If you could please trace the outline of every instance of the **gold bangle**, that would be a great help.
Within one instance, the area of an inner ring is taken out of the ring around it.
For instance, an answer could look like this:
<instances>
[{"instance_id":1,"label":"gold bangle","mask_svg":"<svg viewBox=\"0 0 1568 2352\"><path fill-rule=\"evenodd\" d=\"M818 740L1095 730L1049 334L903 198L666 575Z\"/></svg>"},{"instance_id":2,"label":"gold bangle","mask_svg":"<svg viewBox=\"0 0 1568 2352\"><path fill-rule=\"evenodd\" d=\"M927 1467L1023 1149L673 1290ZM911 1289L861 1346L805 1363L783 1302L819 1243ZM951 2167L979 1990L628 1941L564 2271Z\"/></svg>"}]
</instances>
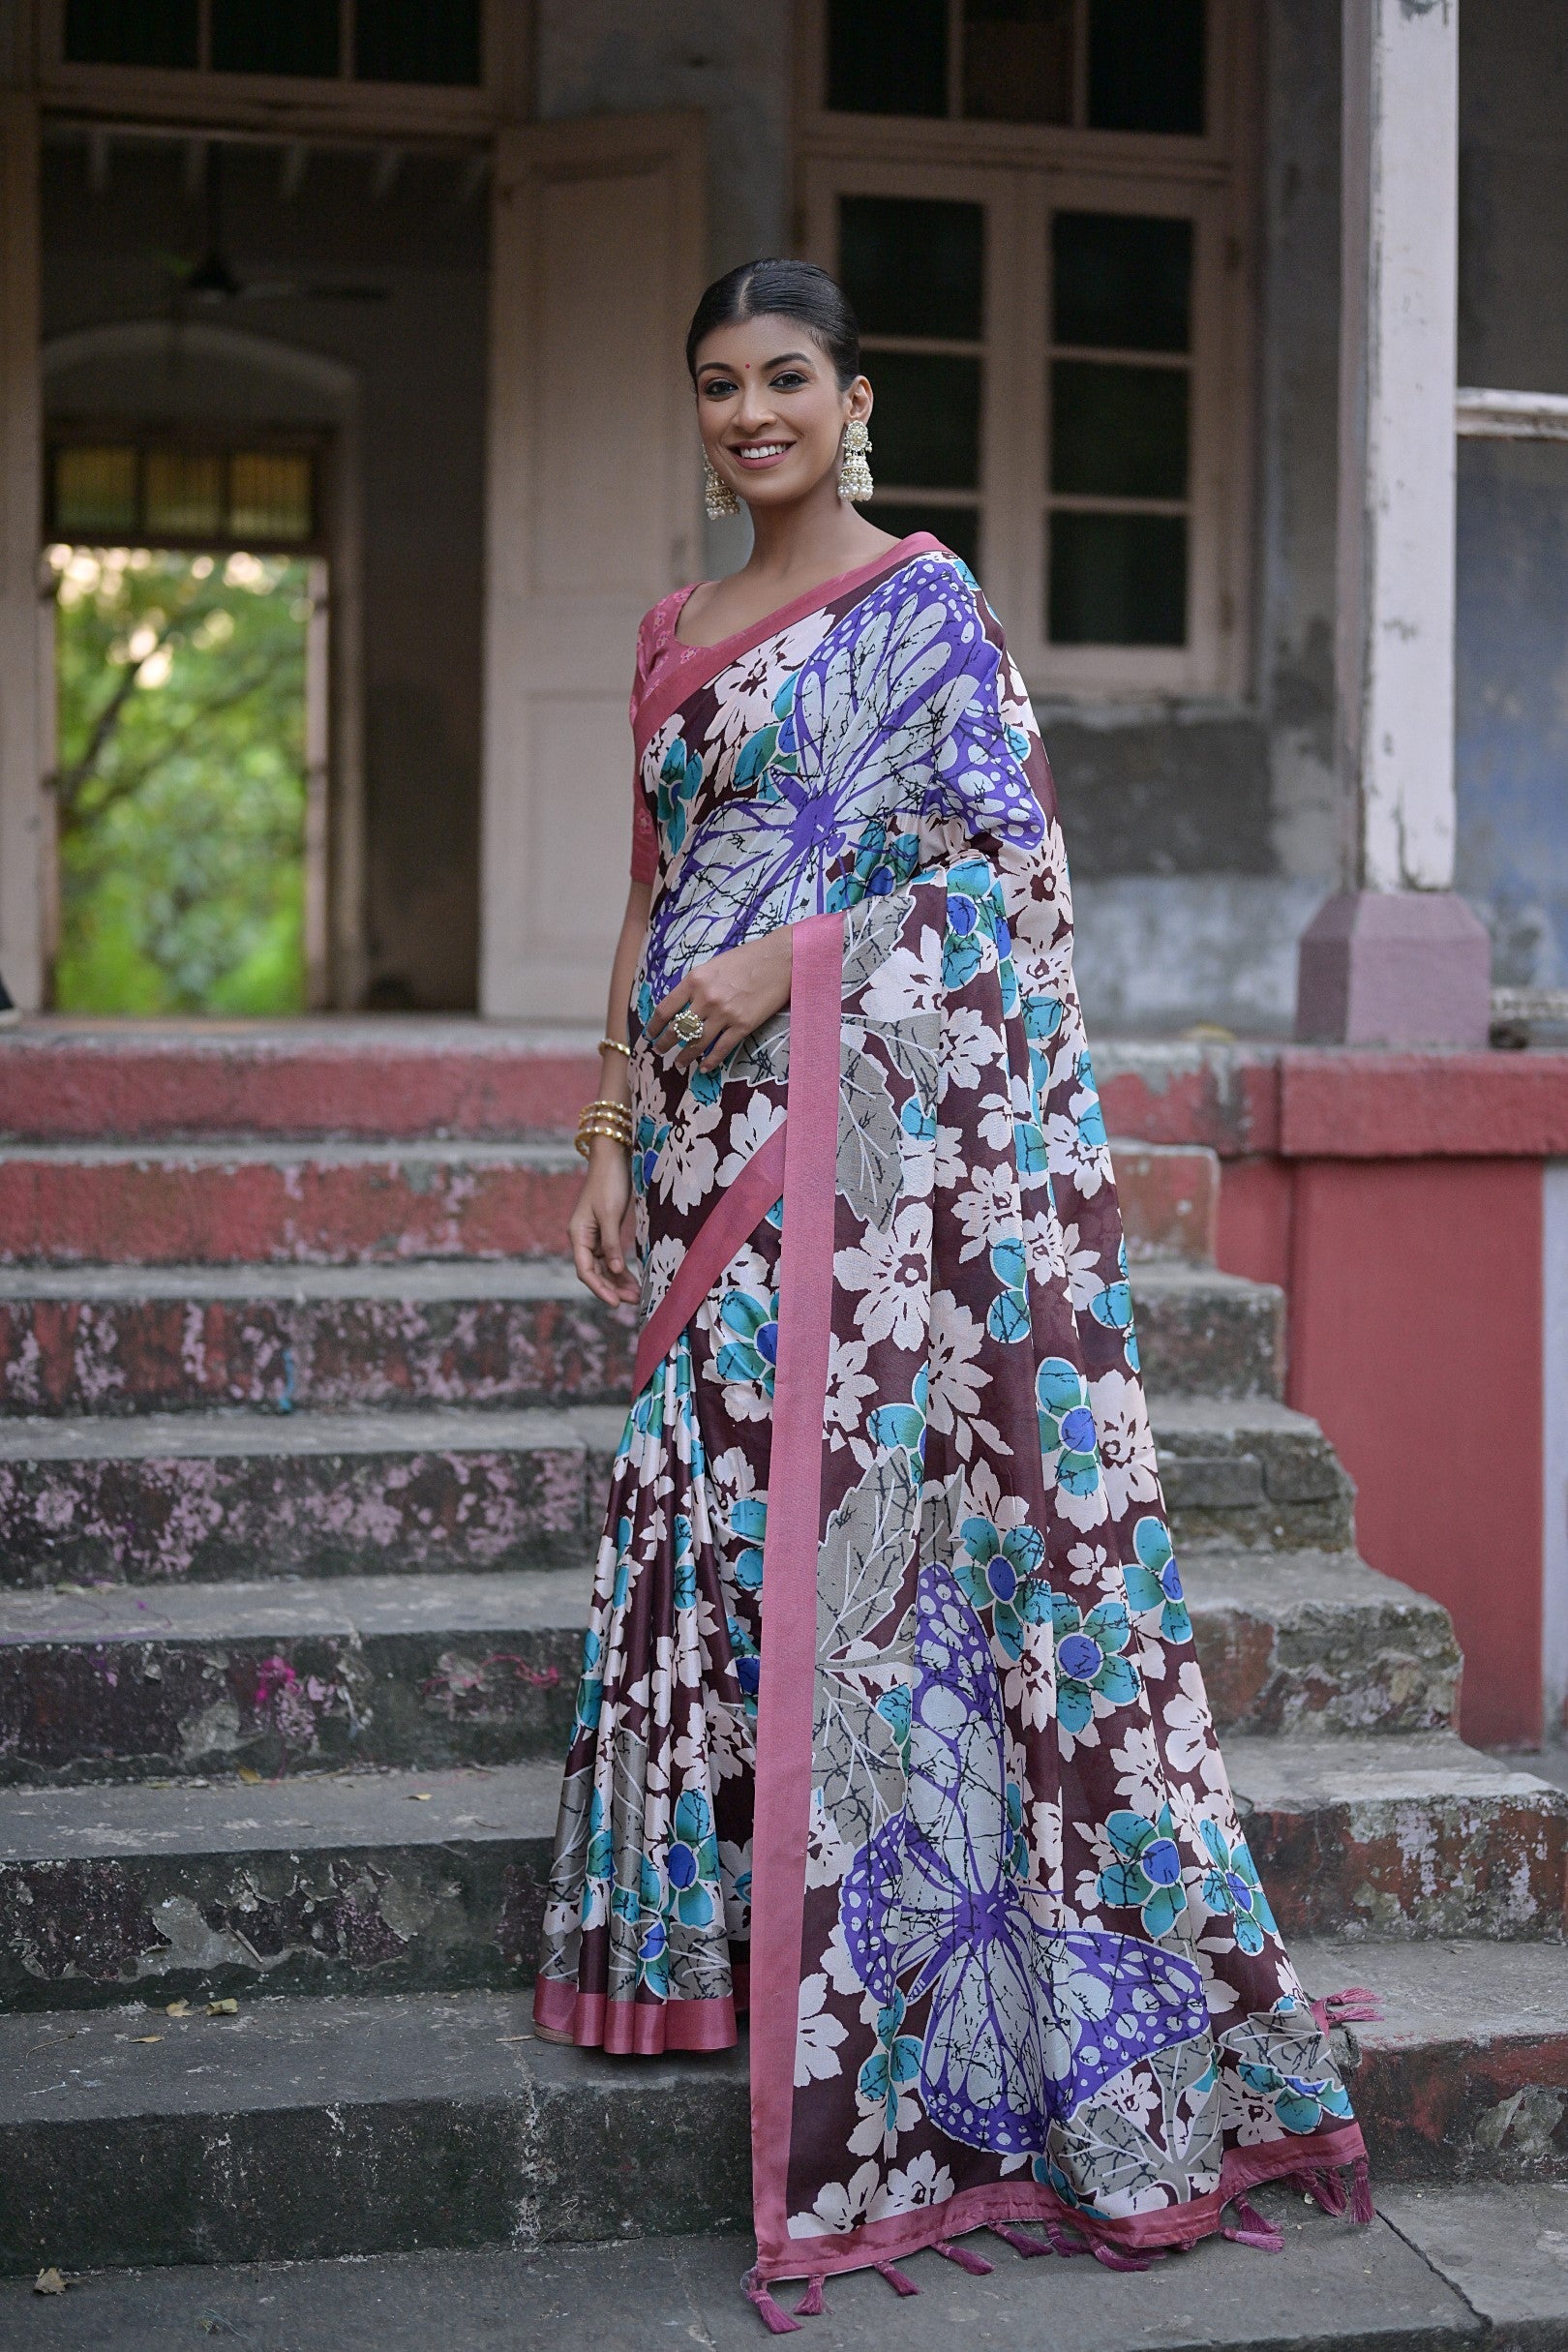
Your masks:
<instances>
[{"instance_id":1,"label":"gold bangle","mask_svg":"<svg viewBox=\"0 0 1568 2352\"><path fill-rule=\"evenodd\" d=\"M630 1126L632 1115L629 1104L607 1098L602 1098L586 1104L579 1120L601 1114L624 1121Z\"/></svg>"},{"instance_id":2,"label":"gold bangle","mask_svg":"<svg viewBox=\"0 0 1568 2352\"><path fill-rule=\"evenodd\" d=\"M626 1044L607 1036L600 1039L598 1049L599 1053L608 1050L622 1056L629 1062L631 1055L631 1048Z\"/></svg>"}]
</instances>

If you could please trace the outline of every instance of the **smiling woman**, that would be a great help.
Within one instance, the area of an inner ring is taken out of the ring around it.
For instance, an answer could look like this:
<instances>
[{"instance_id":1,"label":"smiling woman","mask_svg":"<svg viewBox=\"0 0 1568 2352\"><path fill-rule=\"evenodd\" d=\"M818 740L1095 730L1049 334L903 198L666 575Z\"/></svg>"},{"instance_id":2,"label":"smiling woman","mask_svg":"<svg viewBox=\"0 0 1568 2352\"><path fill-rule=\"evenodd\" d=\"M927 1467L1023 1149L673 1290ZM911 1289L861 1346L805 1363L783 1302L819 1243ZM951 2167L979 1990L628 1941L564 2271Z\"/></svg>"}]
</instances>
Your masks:
<instances>
[{"instance_id":1,"label":"smiling woman","mask_svg":"<svg viewBox=\"0 0 1568 2352\"><path fill-rule=\"evenodd\" d=\"M580 1276L604 1301L642 1299L633 1407L616 1459L545 1920L534 2013L540 2035L633 2055L725 2048L749 2006L757 2263L746 2288L769 2329L791 2329L769 2282L805 2276L810 2314L829 2272L893 2263L951 2237L984 2225L1031 2254L1026 2219L1123 2269L1215 2232L1279 2245L1244 2196L1253 2183L1298 2174L1335 2203L1328 2167L1352 2166L1356 2218L1370 2218L1362 2134L1246 1848L1193 1654L1143 1399L1115 1185L1072 975L1070 903L1049 769L1026 693L974 575L930 534L891 539L855 513L874 404L848 302L820 270L761 261L709 289L687 346L710 477L750 510L754 551L739 572L668 596L643 622L632 703L638 793L632 884L612 982L600 1101L584 1115L585 1186L570 1227ZM643 1263L639 1284L620 1245L630 1206Z\"/></svg>"}]
</instances>

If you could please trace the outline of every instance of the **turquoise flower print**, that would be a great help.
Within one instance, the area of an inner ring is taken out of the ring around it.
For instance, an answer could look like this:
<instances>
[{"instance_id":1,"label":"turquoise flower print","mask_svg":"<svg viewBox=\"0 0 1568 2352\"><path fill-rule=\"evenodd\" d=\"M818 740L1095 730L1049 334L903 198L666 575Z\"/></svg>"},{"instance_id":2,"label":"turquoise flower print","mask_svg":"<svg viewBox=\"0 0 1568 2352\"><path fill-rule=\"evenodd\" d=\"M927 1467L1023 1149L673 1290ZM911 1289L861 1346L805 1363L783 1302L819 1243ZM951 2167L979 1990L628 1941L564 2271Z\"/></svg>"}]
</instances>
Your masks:
<instances>
[{"instance_id":1,"label":"turquoise flower print","mask_svg":"<svg viewBox=\"0 0 1568 2352\"><path fill-rule=\"evenodd\" d=\"M934 1141L937 1125L935 1107L923 1107L918 1095L912 1094L905 1101L899 1113L899 1121L902 1131L918 1143L928 1144Z\"/></svg>"},{"instance_id":2,"label":"turquoise flower print","mask_svg":"<svg viewBox=\"0 0 1568 2352\"><path fill-rule=\"evenodd\" d=\"M739 796L765 777L777 750L780 727L775 721L750 735L742 744L735 764L732 790Z\"/></svg>"},{"instance_id":3,"label":"turquoise flower print","mask_svg":"<svg viewBox=\"0 0 1568 2352\"><path fill-rule=\"evenodd\" d=\"M657 1999L667 1998L669 1987L669 1938L664 1916L665 1891L658 1871L646 1854L641 1859L636 1887L618 1886L612 1899L612 1911L631 1930L627 1939L636 1950L638 1978Z\"/></svg>"},{"instance_id":4,"label":"turquoise flower print","mask_svg":"<svg viewBox=\"0 0 1568 2352\"><path fill-rule=\"evenodd\" d=\"M638 1027L646 1032L657 999L648 981L645 979L640 981L635 995L634 1006Z\"/></svg>"},{"instance_id":5,"label":"turquoise flower print","mask_svg":"<svg viewBox=\"0 0 1568 2352\"><path fill-rule=\"evenodd\" d=\"M1278 1935L1277 1923L1244 1838L1238 1837L1232 1848L1216 1824L1205 1818L1200 1824L1200 1834L1213 1865L1202 1873L1201 1893L1212 1915L1230 1916L1235 1943L1242 1951L1254 1956L1263 1950L1266 1935Z\"/></svg>"},{"instance_id":6,"label":"turquoise flower print","mask_svg":"<svg viewBox=\"0 0 1568 2352\"><path fill-rule=\"evenodd\" d=\"M1030 1188L1044 1178L1048 1184L1048 1148L1046 1134L1037 1119L1015 1116L1013 1120L1015 1161L1022 1185Z\"/></svg>"},{"instance_id":7,"label":"turquoise flower print","mask_svg":"<svg viewBox=\"0 0 1568 2352\"><path fill-rule=\"evenodd\" d=\"M731 1616L726 1622L738 1680L745 1712L752 1721L756 1720L760 1684L760 1657L757 1647L748 1631L738 1618Z\"/></svg>"},{"instance_id":8,"label":"turquoise flower print","mask_svg":"<svg viewBox=\"0 0 1568 2352\"><path fill-rule=\"evenodd\" d=\"M646 1196L652 1183L658 1160L670 1133L669 1122L656 1122L646 1113L639 1116L633 1138L631 1174L635 1191L641 1196Z\"/></svg>"},{"instance_id":9,"label":"turquoise flower print","mask_svg":"<svg viewBox=\"0 0 1568 2352\"><path fill-rule=\"evenodd\" d=\"M898 1455L911 1485L918 1488L922 1481L929 1376L923 1366L914 1379L911 1402L875 1408L867 1417L867 1431L872 1445Z\"/></svg>"},{"instance_id":10,"label":"turquoise flower print","mask_svg":"<svg viewBox=\"0 0 1568 2352\"><path fill-rule=\"evenodd\" d=\"M1050 1080L1050 1059L1044 1048L1060 1030L1065 1014L1064 1005L1055 996L1024 996L1022 1010L1025 1034L1029 1048L1032 1089L1038 1101L1043 1099Z\"/></svg>"},{"instance_id":11,"label":"turquoise flower print","mask_svg":"<svg viewBox=\"0 0 1568 2352\"><path fill-rule=\"evenodd\" d=\"M588 1826L589 1832L585 1863L586 1881L584 1895L585 1909L588 1908L593 1887L609 1882L613 1867L613 1845L601 1792L595 1786L590 1798Z\"/></svg>"},{"instance_id":12,"label":"turquoise flower print","mask_svg":"<svg viewBox=\"0 0 1568 2352\"><path fill-rule=\"evenodd\" d=\"M943 980L949 989L962 987L985 966L995 946L1001 914L995 879L991 867L982 859L966 859L950 869L947 895L947 923L943 947Z\"/></svg>"},{"instance_id":13,"label":"turquoise flower print","mask_svg":"<svg viewBox=\"0 0 1568 2352\"><path fill-rule=\"evenodd\" d=\"M632 1526L629 1518L622 1516L618 1520L615 1538L616 1552L616 1572L612 1592L612 1607L618 1610L625 1606L633 1572L632 1540Z\"/></svg>"},{"instance_id":14,"label":"turquoise flower print","mask_svg":"<svg viewBox=\"0 0 1568 2352\"><path fill-rule=\"evenodd\" d=\"M836 913L859 903L865 897L887 896L909 881L919 862L920 841L917 833L891 831L882 820L874 820L862 834L855 852L852 868L835 879L825 896L825 910Z\"/></svg>"},{"instance_id":15,"label":"turquoise flower print","mask_svg":"<svg viewBox=\"0 0 1568 2352\"><path fill-rule=\"evenodd\" d=\"M585 1636L584 1660L576 1700L575 1714L577 1725L589 1732L596 1732L603 1701L603 1646L599 1634L590 1628Z\"/></svg>"},{"instance_id":16,"label":"turquoise flower print","mask_svg":"<svg viewBox=\"0 0 1568 2352\"><path fill-rule=\"evenodd\" d=\"M696 1564L692 1525L688 1516L677 1514L674 1521L675 1552L673 1599L677 1611L694 1609L697 1601Z\"/></svg>"},{"instance_id":17,"label":"turquoise flower print","mask_svg":"<svg viewBox=\"0 0 1568 2352\"><path fill-rule=\"evenodd\" d=\"M688 1080L689 1091L696 1101L705 1105L709 1105L718 1100L723 1090L725 1064L710 1071L695 1066L690 1070Z\"/></svg>"},{"instance_id":18,"label":"turquoise flower print","mask_svg":"<svg viewBox=\"0 0 1568 2352\"><path fill-rule=\"evenodd\" d=\"M701 754L689 753L682 738L678 735L667 750L661 765L656 796L656 820L667 849L672 855L681 848L687 833L689 808L703 778L704 766Z\"/></svg>"},{"instance_id":19,"label":"turquoise flower print","mask_svg":"<svg viewBox=\"0 0 1568 2352\"><path fill-rule=\"evenodd\" d=\"M1006 1343L1015 1343L1029 1335L1030 1315L1027 1292L1027 1258L1022 1238L1009 1236L993 1245L989 1253L990 1268L1002 1285L1001 1293L990 1303L985 1324L992 1337Z\"/></svg>"},{"instance_id":20,"label":"turquoise flower print","mask_svg":"<svg viewBox=\"0 0 1568 2352\"><path fill-rule=\"evenodd\" d=\"M877 2020L878 2046L859 2070L858 2087L860 2095L871 2106L883 2108L885 2132L896 2131L900 2095L909 2092L920 2076L922 2049L920 2037L901 2033L907 2005L904 1994L894 1986L889 2003L879 2009Z\"/></svg>"},{"instance_id":21,"label":"turquoise flower print","mask_svg":"<svg viewBox=\"0 0 1568 2352\"><path fill-rule=\"evenodd\" d=\"M1010 723L1005 730L1008 742L1015 757L1023 764L1029 758L1030 744L1028 735Z\"/></svg>"},{"instance_id":22,"label":"turquoise flower print","mask_svg":"<svg viewBox=\"0 0 1568 2352\"><path fill-rule=\"evenodd\" d=\"M1188 1905L1181 1880L1182 1864L1168 1803L1154 1821L1127 1809L1110 1813L1104 1825L1117 1859L1099 1876L1099 1899L1112 1908L1138 1908L1145 1930L1155 1939L1166 1935Z\"/></svg>"},{"instance_id":23,"label":"turquoise flower print","mask_svg":"<svg viewBox=\"0 0 1568 2352\"><path fill-rule=\"evenodd\" d=\"M1048 1622L1052 1615L1051 1594L1042 1574L1046 1549L1041 1533L1026 1524L1010 1528L1003 1535L989 1519L973 1517L963 1522L959 1531L962 1552L953 1563L954 1576L977 1611L992 1610L992 1636L1012 1661L1020 1657L1025 1626Z\"/></svg>"},{"instance_id":24,"label":"turquoise flower print","mask_svg":"<svg viewBox=\"0 0 1568 2352\"><path fill-rule=\"evenodd\" d=\"M1132 1539L1136 1561L1122 1568L1130 1609L1139 1617L1157 1609L1161 1612L1158 1632L1166 1643L1191 1642L1193 1631L1167 1528L1158 1517L1145 1516L1136 1523Z\"/></svg>"},{"instance_id":25,"label":"turquoise flower print","mask_svg":"<svg viewBox=\"0 0 1568 2352\"><path fill-rule=\"evenodd\" d=\"M1016 1878L1027 1879L1029 1872L1029 1854L1028 1841L1024 1832L1022 1793L1017 1783L1010 1777L1007 1782L1005 1796L1010 1837L1007 1866Z\"/></svg>"},{"instance_id":26,"label":"turquoise flower print","mask_svg":"<svg viewBox=\"0 0 1568 2352\"><path fill-rule=\"evenodd\" d=\"M1078 1056L1075 1073L1077 1089L1088 1094L1090 1101L1076 1115L1077 1131L1082 1145L1087 1149L1098 1149L1106 1145L1107 1135L1093 1073L1090 1054L1086 1048Z\"/></svg>"},{"instance_id":27,"label":"turquoise flower print","mask_svg":"<svg viewBox=\"0 0 1568 2352\"><path fill-rule=\"evenodd\" d=\"M1285 2130L1297 2134L1311 2133L1326 2121L1351 2120L1354 2111L1342 2085L1331 2075L1312 2078L1282 2074L1271 2066L1245 2063L1238 2065L1238 2077L1250 2088L1270 2098L1275 2115Z\"/></svg>"},{"instance_id":28,"label":"turquoise flower print","mask_svg":"<svg viewBox=\"0 0 1568 2352\"><path fill-rule=\"evenodd\" d=\"M909 1684L897 1684L883 1693L876 1702L876 1710L891 1728L897 1745L902 1765L907 1772L912 1724L912 1696Z\"/></svg>"},{"instance_id":29,"label":"turquoise flower print","mask_svg":"<svg viewBox=\"0 0 1568 2352\"><path fill-rule=\"evenodd\" d=\"M721 1380L748 1382L763 1388L769 1397L773 1393L777 1346L778 1293L771 1294L766 1301L744 1291L727 1291L720 1305L719 1317L721 1328L732 1336L721 1343L716 1354L716 1370Z\"/></svg>"},{"instance_id":30,"label":"turquoise flower print","mask_svg":"<svg viewBox=\"0 0 1568 2352\"><path fill-rule=\"evenodd\" d=\"M767 1518L766 1499L753 1495L739 1498L732 1508L730 1516L731 1532L741 1541L743 1548L738 1554L732 1568L736 1583L744 1592L755 1593L762 1588Z\"/></svg>"},{"instance_id":31,"label":"turquoise flower print","mask_svg":"<svg viewBox=\"0 0 1568 2352\"><path fill-rule=\"evenodd\" d=\"M685 1928L701 1929L709 1926L719 1915L721 1901L718 1851L709 1800L700 1791L685 1791L678 1800L673 1814L671 1841L666 1854L667 1915Z\"/></svg>"},{"instance_id":32,"label":"turquoise flower print","mask_svg":"<svg viewBox=\"0 0 1568 2352\"><path fill-rule=\"evenodd\" d=\"M1070 1597L1054 1591L1049 1598L1054 1626L1057 1672L1057 1713L1063 1728L1074 1735L1086 1729L1095 1714L1097 1699L1104 1703L1101 1711L1125 1705L1136 1697L1140 1686L1135 1667L1122 1655L1131 1638L1131 1626L1126 1604L1118 1601L1101 1601L1084 1614Z\"/></svg>"},{"instance_id":33,"label":"turquoise flower print","mask_svg":"<svg viewBox=\"0 0 1568 2352\"><path fill-rule=\"evenodd\" d=\"M1047 1457L1056 1456L1055 1483L1069 1494L1082 1496L1095 1493L1101 1485L1097 1432L1086 1380L1076 1367L1061 1357L1049 1357L1040 1362L1036 1382L1041 1450Z\"/></svg>"}]
</instances>

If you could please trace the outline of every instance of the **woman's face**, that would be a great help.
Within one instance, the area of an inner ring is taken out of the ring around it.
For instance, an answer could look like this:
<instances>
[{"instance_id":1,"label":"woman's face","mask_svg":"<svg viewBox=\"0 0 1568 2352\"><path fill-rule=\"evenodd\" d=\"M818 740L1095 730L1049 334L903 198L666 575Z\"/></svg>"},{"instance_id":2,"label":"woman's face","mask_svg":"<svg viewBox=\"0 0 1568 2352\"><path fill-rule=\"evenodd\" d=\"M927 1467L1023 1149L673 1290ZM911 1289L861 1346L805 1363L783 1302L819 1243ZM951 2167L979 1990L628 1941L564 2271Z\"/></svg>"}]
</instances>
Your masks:
<instances>
[{"instance_id":1,"label":"woman's face","mask_svg":"<svg viewBox=\"0 0 1568 2352\"><path fill-rule=\"evenodd\" d=\"M873 397L865 377L840 392L829 356L800 321L764 314L715 329L701 343L696 357L697 412L705 450L715 470L748 504L785 506L799 501L839 467L842 431L851 417L869 417Z\"/></svg>"}]
</instances>

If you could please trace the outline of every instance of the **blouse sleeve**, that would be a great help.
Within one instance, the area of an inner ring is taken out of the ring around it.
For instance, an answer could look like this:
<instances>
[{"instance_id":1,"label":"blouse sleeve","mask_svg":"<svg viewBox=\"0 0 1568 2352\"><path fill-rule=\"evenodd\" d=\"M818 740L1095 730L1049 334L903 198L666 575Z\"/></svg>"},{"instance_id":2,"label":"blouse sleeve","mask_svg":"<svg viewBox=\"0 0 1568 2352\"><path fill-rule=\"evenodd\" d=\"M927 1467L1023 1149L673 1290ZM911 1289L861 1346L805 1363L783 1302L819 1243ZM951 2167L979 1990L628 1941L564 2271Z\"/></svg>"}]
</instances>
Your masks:
<instances>
[{"instance_id":1,"label":"blouse sleeve","mask_svg":"<svg viewBox=\"0 0 1568 2352\"><path fill-rule=\"evenodd\" d=\"M683 594L678 590L653 607L644 618L638 632L634 677L629 703L629 719L635 731L638 710L653 668L670 642ZM651 884L657 879L658 846L656 828L634 762L633 780L633 818L630 879L637 884Z\"/></svg>"}]
</instances>

